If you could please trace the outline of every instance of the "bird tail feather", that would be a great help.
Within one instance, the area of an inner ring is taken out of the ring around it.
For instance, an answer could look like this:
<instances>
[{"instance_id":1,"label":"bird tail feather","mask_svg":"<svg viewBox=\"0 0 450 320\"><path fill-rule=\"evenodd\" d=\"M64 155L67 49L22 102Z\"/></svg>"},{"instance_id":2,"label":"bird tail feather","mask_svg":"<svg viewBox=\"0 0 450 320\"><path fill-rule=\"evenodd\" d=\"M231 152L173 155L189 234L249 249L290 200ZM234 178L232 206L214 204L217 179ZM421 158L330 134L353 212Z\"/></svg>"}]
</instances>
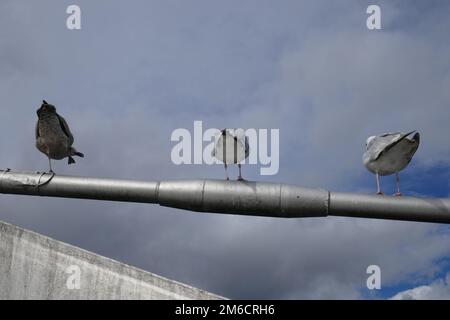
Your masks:
<instances>
[{"instance_id":1,"label":"bird tail feather","mask_svg":"<svg viewBox=\"0 0 450 320\"><path fill-rule=\"evenodd\" d=\"M69 153L70 156L77 156L83 158L84 158L84 154L80 152L78 152L75 148L71 147Z\"/></svg>"},{"instance_id":2,"label":"bird tail feather","mask_svg":"<svg viewBox=\"0 0 450 320\"><path fill-rule=\"evenodd\" d=\"M402 136L384 148L383 152L386 152L393 148L396 145L413 133L417 132L416 131L415 129L414 131L412 131L402 135Z\"/></svg>"}]
</instances>

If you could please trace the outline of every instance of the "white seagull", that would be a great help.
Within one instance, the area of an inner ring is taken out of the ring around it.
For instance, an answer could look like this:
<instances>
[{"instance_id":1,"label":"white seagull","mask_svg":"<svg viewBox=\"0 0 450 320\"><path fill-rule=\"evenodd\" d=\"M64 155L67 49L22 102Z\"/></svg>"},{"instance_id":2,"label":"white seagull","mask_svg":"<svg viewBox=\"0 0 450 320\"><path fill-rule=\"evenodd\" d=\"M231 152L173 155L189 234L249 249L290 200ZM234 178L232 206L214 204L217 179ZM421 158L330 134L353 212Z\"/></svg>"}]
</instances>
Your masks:
<instances>
[{"instance_id":1,"label":"white seagull","mask_svg":"<svg viewBox=\"0 0 450 320\"><path fill-rule=\"evenodd\" d=\"M376 175L377 190L377 194L383 194L381 190L379 176L383 176L390 175L395 173L396 175L397 196L401 196L400 187L399 172L405 168L409 164L419 145L420 139L420 134L415 131L407 133L388 133L378 136L372 136L367 139L366 144L366 150L363 155L363 162L367 169ZM414 133L412 138L408 137Z\"/></svg>"},{"instance_id":2,"label":"white seagull","mask_svg":"<svg viewBox=\"0 0 450 320\"><path fill-rule=\"evenodd\" d=\"M241 173L241 164L240 162L247 158L249 154L249 147L248 138L245 134L245 131L242 129L223 129L218 134L215 139L215 143L214 148L212 152L212 156L224 163L226 180L229 180L227 169L228 164L238 164L239 170L239 175L237 180L241 181L245 179L243 179Z\"/></svg>"}]
</instances>

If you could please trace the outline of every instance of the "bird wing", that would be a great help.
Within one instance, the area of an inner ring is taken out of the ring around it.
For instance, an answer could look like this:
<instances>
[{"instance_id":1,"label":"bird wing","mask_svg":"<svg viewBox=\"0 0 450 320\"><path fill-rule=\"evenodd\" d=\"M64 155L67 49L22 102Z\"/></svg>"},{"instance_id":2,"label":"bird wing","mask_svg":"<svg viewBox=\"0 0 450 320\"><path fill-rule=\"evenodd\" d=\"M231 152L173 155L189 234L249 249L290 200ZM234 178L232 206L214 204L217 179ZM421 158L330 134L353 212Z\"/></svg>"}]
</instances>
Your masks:
<instances>
[{"instance_id":1,"label":"bird wing","mask_svg":"<svg viewBox=\"0 0 450 320\"><path fill-rule=\"evenodd\" d=\"M69 143L70 145L73 144L74 139L72 134L67 123L63 117L59 115L57 115L61 128L64 133L69 139Z\"/></svg>"},{"instance_id":2,"label":"bird wing","mask_svg":"<svg viewBox=\"0 0 450 320\"><path fill-rule=\"evenodd\" d=\"M240 162L249 156L250 149L249 146L249 140L245 133L245 130L241 128L237 128L239 129L234 129L233 133L237 140L240 146L240 151L242 152L238 152L238 157L240 158L239 162Z\"/></svg>"},{"instance_id":3,"label":"bird wing","mask_svg":"<svg viewBox=\"0 0 450 320\"><path fill-rule=\"evenodd\" d=\"M225 136L219 135L217 139L214 146L213 155L215 158L225 163L229 163L227 160L227 152L225 152L229 149L228 145L228 142L225 142L224 139L227 140L227 136Z\"/></svg>"},{"instance_id":4,"label":"bird wing","mask_svg":"<svg viewBox=\"0 0 450 320\"><path fill-rule=\"evenodd\" d=\"M383 154L387 152L408 136L415 131L413 131L405 134L401 133L387 133L375 138L371 147L369 151L371 160L376 160Z\"/></svg>"},{"instance_id":5,"label":"bird wing","mask_svg":"<svg viewBox=\"0 0 450 320\"><path fill-rule=\"evenodd\" d=\"M38 139L40 137L39 128L39 119L36 123L35 132L36 139Z\"/></svg>"},{"instance_id":6,"label":"bird wing","mask_svg":"<svg viewBox=\"0 0 450 320\"><path fill-rule=\"evenodd\" d=\"M247 136L245 136L245 158L247 158L248 157L250 152L249 141Z\"/></svg>"},{"instance_id":7,"label":"bird wing","mask_svg":"<svg viewBox=\"0 0 450 320\"><path fill-rule=\"evenodd\" d=\"M232 129L230 133L234 138L237 143L236 158L237 163L239 163L249 156L249 145L248 138L245 134L245 130L241 128L236 128L238 129Z\"/></svg>"}]
</instances>

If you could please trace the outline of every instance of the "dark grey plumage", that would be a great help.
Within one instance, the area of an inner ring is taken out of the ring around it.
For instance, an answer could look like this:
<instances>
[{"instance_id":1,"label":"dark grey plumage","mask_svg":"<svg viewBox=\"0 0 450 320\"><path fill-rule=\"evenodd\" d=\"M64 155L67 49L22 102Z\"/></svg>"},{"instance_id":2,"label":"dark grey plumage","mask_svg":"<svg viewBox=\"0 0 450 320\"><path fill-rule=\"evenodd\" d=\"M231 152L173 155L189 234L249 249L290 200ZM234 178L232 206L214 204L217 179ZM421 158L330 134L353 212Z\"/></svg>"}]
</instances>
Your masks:
<instances>
[{"instance_id":1,"label":"dark grey plumage","mask_svg":"<svg viewBox=\"0 0 450 320\"><path fill-rule=\"evenodd\" d=\"M59 160L68 157L68 164L76 163L72 156L84 157L84 155L72 147L74 140L73 136L67 123L64 118L57 113L55 106L50 104L43 100L41 107L37 110L38 120L36 126L36 145L37 149L46 155L49 160L50 172L52 172L51 159Z\"/></svg>"}]
</instances>

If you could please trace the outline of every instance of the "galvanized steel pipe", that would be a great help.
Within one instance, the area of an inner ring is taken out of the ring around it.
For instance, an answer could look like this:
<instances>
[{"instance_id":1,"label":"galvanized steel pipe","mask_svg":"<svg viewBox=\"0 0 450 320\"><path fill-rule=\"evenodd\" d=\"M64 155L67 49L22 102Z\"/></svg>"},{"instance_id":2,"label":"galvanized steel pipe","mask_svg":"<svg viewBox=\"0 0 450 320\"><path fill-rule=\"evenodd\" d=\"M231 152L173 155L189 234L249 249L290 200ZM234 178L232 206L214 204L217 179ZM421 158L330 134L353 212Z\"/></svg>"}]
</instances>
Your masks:
<instances>
[{"instance_id":1,"label":"galvanized steel pipe","mask_svg":"<svg viewBox=\"0 0 450 320\"><path fill-rule=\"evenodd\" d=\"M450 223L450 199L381 196L349 193L332 193L326 190L306 188L286 184L246 181L202 180L189 180L150 182L55 175L49 173L31 172L15 172L8 170L0 170L0 193L102 200L150 203L156 203L164 206L194 211L231 214L289 218L310 217L339 216L444 223Z\"/></svg>"}]
</instances>

